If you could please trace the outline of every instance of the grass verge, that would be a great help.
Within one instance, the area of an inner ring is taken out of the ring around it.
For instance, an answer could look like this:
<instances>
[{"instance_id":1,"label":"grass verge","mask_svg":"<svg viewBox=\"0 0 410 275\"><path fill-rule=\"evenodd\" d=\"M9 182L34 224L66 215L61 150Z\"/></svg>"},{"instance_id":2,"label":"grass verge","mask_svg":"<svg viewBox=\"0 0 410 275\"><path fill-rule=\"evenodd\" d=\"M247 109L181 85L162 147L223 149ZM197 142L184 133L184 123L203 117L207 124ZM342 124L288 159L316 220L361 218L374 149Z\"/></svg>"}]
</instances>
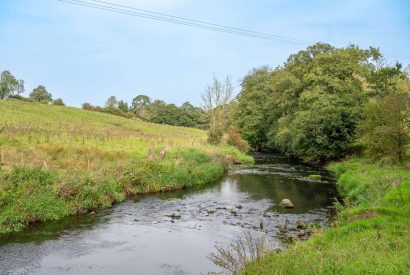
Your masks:
<instances>
[{"instance_id":1,"label":"grass verge","mask_svg":"<svg viewBox=\"0 0 410 275\"><path fill-rule=\"evenodd\" d=\"M383 163L375 164L369 163L363 159L352 159L330 164L329 169L336 174L340 191L345 198L345 206L337 206L339 214L332 227L318 232L310 239L304 242L298 242L289 246L287 250L280 252L274 252L263 258L248 265L244 272L246 274L410 274L410 170L405 167L383 165Z\"/></svg>"}]
</instances>

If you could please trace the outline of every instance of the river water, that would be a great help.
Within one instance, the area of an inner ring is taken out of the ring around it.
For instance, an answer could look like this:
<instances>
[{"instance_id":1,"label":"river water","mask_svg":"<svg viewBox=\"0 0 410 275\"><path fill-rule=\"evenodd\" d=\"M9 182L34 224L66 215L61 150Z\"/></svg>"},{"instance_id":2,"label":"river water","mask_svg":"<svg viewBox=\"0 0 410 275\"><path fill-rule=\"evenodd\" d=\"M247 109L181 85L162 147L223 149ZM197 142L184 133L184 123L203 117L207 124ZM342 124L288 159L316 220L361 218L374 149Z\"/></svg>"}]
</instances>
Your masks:
<instances>
[{"instance_id":1,"label":"river water","mask_svg":"<svg viewBox=\"0 0 410 275\"><path fill-rule=\"evenodd\" d=\"M270 244L277 247L283 246L283 235L278 228L287 221L289 234L297 235L296 220L303 219L309 225L327 226L333 200L337 194L335 182L326 170L292 161L281 155L260 155L255 157L256 161L255 165L234 167L221 181L205 187L186 190L171 193L140 196L117 205L112 208L99 211L94 215L84 215L66 218L60 221L35 226L23 232L0 238L0 274L203 274L222 271L208 259L208 255L215 250L215 244L226 246L236 238L249 232L253 235L263 234ZM291 199L295 206L293 209L283 209L278 204L284 198ZM321 180L313 181L306 178L312 174L321 174Z\"/></svg>"}]
</instances>

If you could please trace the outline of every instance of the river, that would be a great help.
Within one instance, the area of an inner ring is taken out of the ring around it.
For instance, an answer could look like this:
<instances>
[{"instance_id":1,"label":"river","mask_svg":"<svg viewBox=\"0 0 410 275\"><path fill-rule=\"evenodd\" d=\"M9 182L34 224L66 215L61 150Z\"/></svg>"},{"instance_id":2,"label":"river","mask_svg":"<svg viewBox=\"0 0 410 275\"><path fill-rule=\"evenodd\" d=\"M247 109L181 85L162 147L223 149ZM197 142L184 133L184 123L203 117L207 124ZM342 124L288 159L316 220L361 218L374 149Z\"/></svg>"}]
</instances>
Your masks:
<instances>
[{"instance_id":1,"label":"river","mask_svg":"<svg viewBox=\"0 0 410 275\"><path fill-rule=\"evenodd\" d=\"M236 238L249 232L254 235L263 233L271 245L278 247L283 245L283 235L278 228L287 221L290 236L297 234L296 221L302 218L309 225L313 224L323 226L328 224L333 200L337 194L335 180L326 170L290 160L282 155L256 155L256 165L236 166L219 182L203 187L167 193L139 196L111 208L98 211L95 215L83 215L67 218L60 221L34 226L23 232L0 237L0 274L193 274L222 271L208 259L208 255L215 250L215 244L226 246ZM281 208L278 204L284 198L291 199L295 207L291 209ZM321 174L321 179L313 180L306 178L312 174Z\"/></svg>"}]
</instances>

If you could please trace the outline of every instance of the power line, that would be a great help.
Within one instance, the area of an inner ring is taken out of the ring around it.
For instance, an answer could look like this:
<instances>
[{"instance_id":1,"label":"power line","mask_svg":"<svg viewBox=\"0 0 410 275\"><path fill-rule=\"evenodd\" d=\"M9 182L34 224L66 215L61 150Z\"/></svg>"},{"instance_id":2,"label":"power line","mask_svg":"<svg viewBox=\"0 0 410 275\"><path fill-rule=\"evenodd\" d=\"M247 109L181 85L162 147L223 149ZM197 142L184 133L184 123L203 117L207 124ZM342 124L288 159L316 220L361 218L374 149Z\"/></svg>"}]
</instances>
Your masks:
<instances>
[{"instance_id":1,"label":"power line","mask_svg":"<svg viewBox=\"0 0 410 275\"><path fill-rule=\"evenodd\" d=\"M287 43L306 44L301 42L294 41L287 39L287 40L279 38L275 38L259 35L226 29L207 26L197 24L173 19L143 14L122 9L101 5L91 3L83 1L75 0L58 0L58 1L72 4L94 8L96 9L110 11L124 14L146 18L152 19L165 22L169 22L193 27L206 29L224 32L234 34L257 38L270 40L274 40Z\"/></svg>"},{"instance_id":2,"label":"power line","mask_svg":"<svg viewBox=\"0 0 410 275\"><path fill-rule=\"evenodd\" d=\"M99 3L97 4L80 0L56 0L58 1L75 5L81 6L123 14L155 20L165 22L188 26L198 28L211 30L221 32L244 36L261 39L270 40L286 43L299 44L304 45L309 43L306 41L261 33L248 30L230 27L187 18L169 15L131 7L111 3L102 1L90 0L91 1Z\"/></svg>"},{"instance_id":3,"label":"power line","mask_svg":"<svg viewBox=\"0 0 410 275\"><path fill-rule=\"evenodd\" d=\"M106 4L113 6L121 7L146 13L153 14L170 18L180 19L186 21L217 27L248 33L253 34L267 36L274 38L290 40L297 42L306 43L307 41L285 37L277 35L273 35L244 29L226 26L224 25L216 24L198 20L191 19L183 17L170 15L163 13L155 12L143 9L131 7L123 5L116 4L104 1L96 0L89 0L89 1Z\"/></svg>"}]
</instances>

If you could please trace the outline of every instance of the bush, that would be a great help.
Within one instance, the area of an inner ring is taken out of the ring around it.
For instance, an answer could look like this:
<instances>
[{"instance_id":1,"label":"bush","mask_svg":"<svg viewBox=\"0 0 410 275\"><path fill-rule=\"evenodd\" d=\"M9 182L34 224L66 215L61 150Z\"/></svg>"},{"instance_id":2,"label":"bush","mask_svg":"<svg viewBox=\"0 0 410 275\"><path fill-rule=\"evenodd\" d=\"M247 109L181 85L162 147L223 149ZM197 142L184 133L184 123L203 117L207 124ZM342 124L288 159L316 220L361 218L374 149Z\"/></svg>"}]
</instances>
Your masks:
<instances>
[{"instance_id":1,"label":"bush","mask_svg":"<svg viewBox=\"0 0 410 275\"><path fill-rule=\"evenodd\" d=\"M227 134L227 144L230 145L237 147L240 151L244 152L248 152L249 150L249 146L248 142L243 139L242 138L237 128L230 128Z\"/></svg>"},{"instance_id":2,"label":"bush","mask_svg":"<svg viewBox=\"0 0 410 275\"><path fill-rule=\"evenodd\" d=\"M223 131L221 130L209 130L207 134L208 134L207 142L210 144L215 145L217 145L221 143L223 135Z\"/></svg>"},{"instance_id":3,"label":"bush","mask_svg":"<svg viewBox=\"0 0 410 275\"><path fill-rule=\"evenodd\" d=\"M365 109L365 114L366 118L360 125L360 130L362 134L362 138L366 146L366 152L370 158L377 160L387 157L396 162L401 162L405 160L406 156L406 148L410 141L409 131L410 101L410 96L403 94L401 95L391 95L373 100L368 103Z\"/></svg>"},{"instance_id":4,"label":"bush","mask_svg":"<svg viewBox=\"0 0 410 275\"><path fill-rule=\"evenodd\" d=\"M52 102L52 105L61 106L65 106L65 104L61 98L59 98L57 99Z\"/></svg>"}]
</instances>

